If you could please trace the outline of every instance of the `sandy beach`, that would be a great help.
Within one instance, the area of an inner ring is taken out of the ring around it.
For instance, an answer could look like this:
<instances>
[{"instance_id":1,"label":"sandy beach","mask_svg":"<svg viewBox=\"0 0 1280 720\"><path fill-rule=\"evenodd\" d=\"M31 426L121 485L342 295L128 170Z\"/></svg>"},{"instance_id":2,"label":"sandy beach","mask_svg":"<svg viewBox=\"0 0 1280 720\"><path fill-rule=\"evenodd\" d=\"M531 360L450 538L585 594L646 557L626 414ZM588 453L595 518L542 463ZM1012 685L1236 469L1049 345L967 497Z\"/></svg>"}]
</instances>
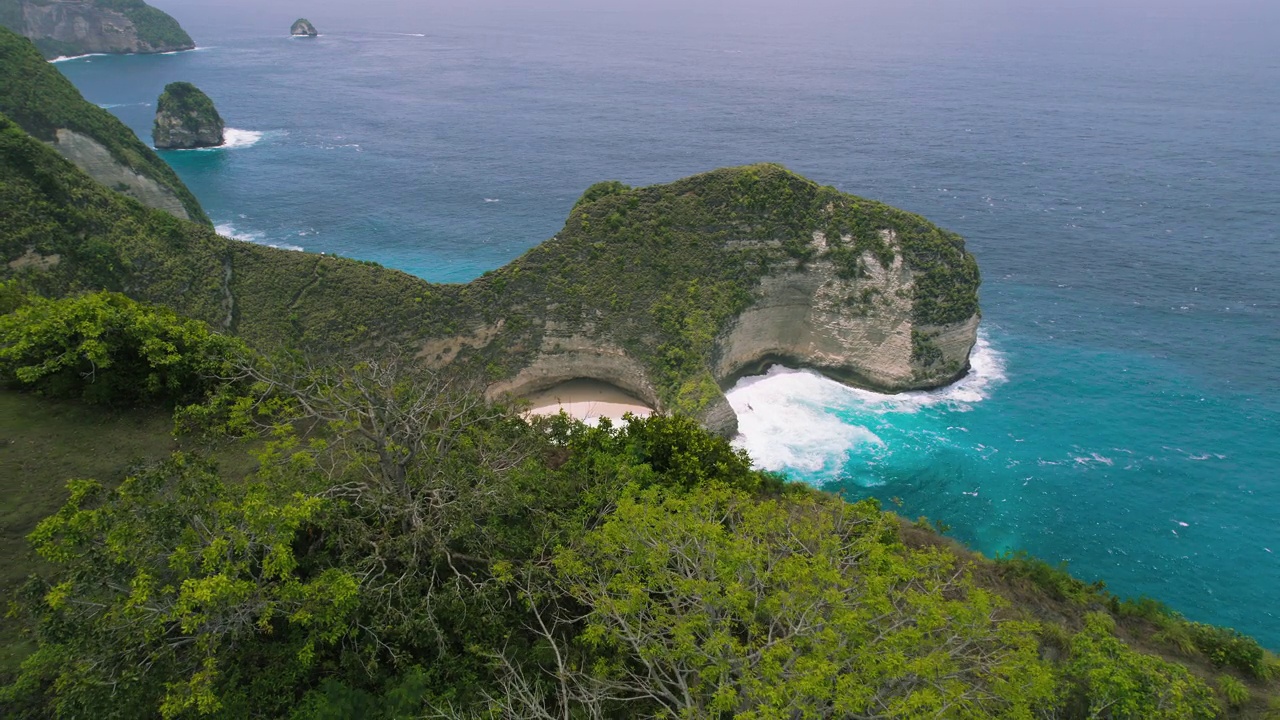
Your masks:
<instances>
[{"instance_id":1,"label":"sandy beach","mask_svg":"<svg viewBox=\"0 0 1280 720\"><path fill-rule=\"evenodd\" d=\"M637 398L612 385L594 380L581 379L563 383L529 398L531 415L555 415L563 411L572 417L587 422L594 422L603 416L614 420L621 420L626 412L645 418L654 411Z\"/></svg>"}]
</instances>

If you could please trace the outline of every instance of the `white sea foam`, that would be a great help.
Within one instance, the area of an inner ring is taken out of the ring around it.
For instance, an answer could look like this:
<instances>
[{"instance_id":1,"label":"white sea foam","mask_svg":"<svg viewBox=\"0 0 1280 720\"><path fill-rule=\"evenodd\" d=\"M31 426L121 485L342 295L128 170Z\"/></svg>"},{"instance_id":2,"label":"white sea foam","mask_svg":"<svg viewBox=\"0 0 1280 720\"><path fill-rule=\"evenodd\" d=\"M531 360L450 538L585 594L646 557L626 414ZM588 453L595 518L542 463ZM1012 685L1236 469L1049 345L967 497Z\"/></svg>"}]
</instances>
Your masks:
<instances>
[{"instance_id":1,"label":"white sea foam","mask_svg":"<svg viewBox=\"0 0 1280 720\"><path fill-rule=\"evenodd\" d=\"M215 230L219 235L239 241L263 245L278 249L302 252L305 248L295 245L267 240L265 232L255 231L241 231L230 223L216 225Z\"/></svg>"},{"instance_id":2,"label":"white sea foam","mask_svg":"<svg viewBox=\"0 0 1280 720\"><path fill-rule=\"evenodd\" d=\"M229 128L225 128L224 133L224 144L212 147L191 149L195 152L207 152L225 150L245 149L256 145L265 137L266 133L259 131L254 131ZM186 150L176 150L181 152Z\"/></svg>"},{"instance_id":3,"label":"white sea foam","mask_svg":"<svg viewBox=\"0 0 1280 720\"><path fill-rule=\"evenodd\" d=\"M771 470L793 469L808 472L837 471L856 448L884 444L874 433L865 428L845 423L830 411L833 391L848 389L815 373L774 366L766 375L742 379L727 396L738 417L740 434L736 444L749 452L758 466Z\"/></svg>"},{"instance_id":4,"label":"white sea foam","mask_svg":"<svg viewBox=\"0 0 1280 720\"><path fill-rule=\"evenodd\" d=\"M747 450L760 467L771 470L789 469L828 476L836 475L855 450L883 447L884 443L871 429L850 423L841 417L841 411L855 410L871 414L913 413L930 406L946 404L960 411L986 399L995 387L1006 379L1004 357L982 335L971 357L971 371L965 378L948 387L933 391L887 395L848 387L814 372L774 366L765 375L744 378L726 394L738 417L740 434L734 444Z\"/></svg>"},{"instance_id":5,"label":"white sea foam","mask_svg":"<svg viewBox=\"0 0 1280 720\"><path fill-rule=\"evenodd\" d=\"M106 53L90 53L92 54L87 54L72 56L62 56L49 60L50 63L58 63L89 58L106 56Z\"/></svg>"},{"instance_id":6,"label":"white sea foam","mask_svg":"<svg viewBox=\"0 0 1280 720\"><path fill-rule=\"evenodd\" d=\"M257 144L263 138L265 133L258 131L244 130L231 128L227 128L224 132L225 143L220 148L225 149L238 149L251 147Z\"/></svg>"}]
</instances>

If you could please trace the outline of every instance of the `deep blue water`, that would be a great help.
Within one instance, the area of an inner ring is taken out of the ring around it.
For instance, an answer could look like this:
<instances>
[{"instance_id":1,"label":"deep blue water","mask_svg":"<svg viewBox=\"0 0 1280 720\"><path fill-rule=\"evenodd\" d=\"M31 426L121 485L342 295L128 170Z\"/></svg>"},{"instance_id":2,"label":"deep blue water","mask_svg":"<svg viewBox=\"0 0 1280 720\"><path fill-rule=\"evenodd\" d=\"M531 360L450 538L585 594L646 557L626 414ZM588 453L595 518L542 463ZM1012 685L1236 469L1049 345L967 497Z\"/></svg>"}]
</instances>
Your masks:
<instances>
[{"instance_id":1,"label":"deep blue water","mask_svg":"<svg viewBox=\"0 0 1280 720\"><path fill-rule=\"evenodd\" d=\"M192 80L214 98L242 147L166 155L224 232L266 243L370 259L437 281L464 281L506 262L557 232L581 190L602 179L657 183L722 166L773 160L826 184L912 210L966 236L984 271L984 341L970 380L940 393L891 398L853 392L811 375L778 372L735 389L747 446L763 465L860 497L869 494L952 525L954 535L989 553L1022 547L1126 595L1151 594L1197 620L1233 625L1280 650L1280 336L1280 55L1274 49L1277 11L1245 3L1208 10L1165 3L1158 12L1114 4L1082 9L920 2L884 12L867 3L794 3L776 12L747 3L721 8L698 0L637 10L503 8L497 2L403 7L385 0L307 8L324 36L308 41L283 36L294 18L249 3L156 2L179 18L203 49L173 56L88 58L58 64L91 101L107 106L147 139L156 96L170 80Z\"/></svg>"}]
</instances>

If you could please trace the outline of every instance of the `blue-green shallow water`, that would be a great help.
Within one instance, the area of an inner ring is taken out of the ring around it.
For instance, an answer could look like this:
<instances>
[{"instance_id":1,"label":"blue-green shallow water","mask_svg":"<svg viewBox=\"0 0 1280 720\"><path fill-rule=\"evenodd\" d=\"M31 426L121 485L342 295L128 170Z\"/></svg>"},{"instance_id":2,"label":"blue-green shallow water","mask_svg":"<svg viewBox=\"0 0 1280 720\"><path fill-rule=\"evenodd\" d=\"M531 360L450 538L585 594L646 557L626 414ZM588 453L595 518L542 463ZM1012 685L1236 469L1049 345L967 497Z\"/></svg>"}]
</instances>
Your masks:
<instances>
[{"instance_id":1,"label":"blue-green shallow water","mask_svg":"<svg viewBox=\"0 0 1280 720\"><path fill-rule=\"evenodd\" d=\"M158 2L181 20L205 50L169 56L83 59L58 64L90 100L109 107L146 138L158 92L171 80L192 80L215 99L241 145L232 149L165 154L225 232L256 241L370 259L437 281L464 281L512 259L558 230L577 195L596 180L656 183L720 166L773 160L824 183L910 209L965 235L984 269L984 339L972 378L939 393L884 399L807 375L782 373L746 381L730 395L742 417L744 445L765 465L858 496L901 499L903 514L935 517L986 553L1022 547L1126 594L1152 594L1195 619L1233 625L1280 649L1280 321L1280 56L1273 50L1277 11L1242 3L1201 10L1163 3L1158 11L1112 3L1059 9L933 2L875 10L871 4L798 2L776 13L747 2L718 10L706 2L647 5L645 10L531 9L481 1L461 8L315 2L306 12L325 35L312 41L281 37L294 18L241 0L221 3Z\"/></svg>"}]
</instances>

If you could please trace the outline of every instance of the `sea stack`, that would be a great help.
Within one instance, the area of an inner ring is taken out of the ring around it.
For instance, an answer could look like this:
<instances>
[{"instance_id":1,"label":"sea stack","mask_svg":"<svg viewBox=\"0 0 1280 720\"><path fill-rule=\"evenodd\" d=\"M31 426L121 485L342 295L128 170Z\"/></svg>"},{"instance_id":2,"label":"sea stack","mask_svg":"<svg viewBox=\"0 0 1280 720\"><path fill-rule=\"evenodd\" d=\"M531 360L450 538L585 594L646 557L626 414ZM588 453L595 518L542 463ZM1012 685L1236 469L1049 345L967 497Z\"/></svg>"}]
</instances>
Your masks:
<instances>
[{"instance_id":1,"label":"sea stack","mask_svg":"<svg viewBox=\"0 0 1280 720\"><path fill-rule=\"evenodd\" d=\"M293 36L308 37L316 37L319 33L313 24L308 20L304 18L300 18L292 25L291 33Z\"/></svg>"},{"instance_id":2,"label":"sea stack","mask_svg":"<svg viewBox=\"0 0 1280 720\"><path fill-rule=\"evenodd\" d=\"M190 149L216 147L225 143L225 124L210 98L192 84L185 82L176 82L167 86L159 99L153 131L153 139L156 147L162 149Z\"/></svg>"}]
</instances>

